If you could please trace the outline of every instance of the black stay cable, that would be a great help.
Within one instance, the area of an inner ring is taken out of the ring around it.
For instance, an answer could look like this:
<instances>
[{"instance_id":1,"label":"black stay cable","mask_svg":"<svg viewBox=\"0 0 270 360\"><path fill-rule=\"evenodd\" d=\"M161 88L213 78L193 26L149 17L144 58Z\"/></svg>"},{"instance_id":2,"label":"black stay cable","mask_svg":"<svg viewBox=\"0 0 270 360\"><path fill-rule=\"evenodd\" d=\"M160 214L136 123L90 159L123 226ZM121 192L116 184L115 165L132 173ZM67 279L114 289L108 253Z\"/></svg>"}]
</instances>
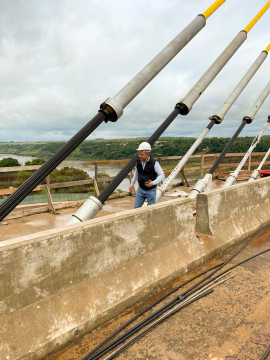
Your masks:
<instances>
[{"instance_id":1,"label":"black stay cable","mask_svg":"<svg viewBox=\"0 0 270 360\"><path fill-rule=\"evenodd\" d=\"M256 255L244 261L239 264L228 269L211 279L209 278L223 267L229 262L243 250L263 232L270 227L270 224L264 228L258 233L239 250L225 261L220 267L214 270L208 275L204 278L171 301L167 304L162 307L147 318L139 323L124 334L106 346L101 350L92 356L89 354L84 357L83 360L96 360L111 350L123 341L132 335L146 325L158 317L163 313L171 308L178 303L183 301L187 297L191 295L196 291L197 291L217 278L226 273L235 267L251 259L256 256ZM204 283L208 278L209 279L206 283ZM268 249L264 252L269 251Z\"/></svg>"},{"instance_id":2,"label":"black stay cable","mask_svg":"<svg viewBox=\"0 0 270 360\"><path fill-rule=\"evenodd\" d=\"M217 159L211 168L208 173L213 174L219 165L222 161L229 150L233 144L240 133L247 123L247 120L243 120L241 124L235 133L229 141Z\"/></svg>"},{"instance_id":3,"label":"black stay cable","mask_svg":"<svg viewBox=\"0 0 270 360\"><path fill-rule=\"evenodd\" d=\"M83 360L87 359L104 345L116 335L142 315L149 310L165 299L165 298L169 296L184 286L189 283L208 272L224 264L222 263L205 270L202 272L196 275L190 279L184 282L180 285L176 287L158 299L156 301L145 308L124 324L119 328L103 341L95 348L83 358Z\"/></svg>"},{"instance_id":4,"label":"black stay cable","mask_svg":"<svg viewBox=\"0 0 270 360\"><path fill-rule=\"evenodd\" d=\"M22 184L15 192L10 195L4 203L0 205L0 222L41 182L73 151L107 118L107 115L102 112L100 112L91 120L80 130L60 149L45 163Z\"/></svg>"},{"instance_id":5,"label":"black stay cable","mask_svg":"<svg viewBox=\"0 0 270 360\"><path fill-rule=\"evenodd\" d=\"M98 197L98 200L102 203L104 203L107 199L119 185L126 177L134 167L135 166L138 159L138 153L131 158L131 159L117 175L110 183L101 193ZM151 136L147 141L152 146L155 142L162 134L173 121L180 113L180 108L175 108L173 111L158 128Z\"/></svg>"}]
</instances>

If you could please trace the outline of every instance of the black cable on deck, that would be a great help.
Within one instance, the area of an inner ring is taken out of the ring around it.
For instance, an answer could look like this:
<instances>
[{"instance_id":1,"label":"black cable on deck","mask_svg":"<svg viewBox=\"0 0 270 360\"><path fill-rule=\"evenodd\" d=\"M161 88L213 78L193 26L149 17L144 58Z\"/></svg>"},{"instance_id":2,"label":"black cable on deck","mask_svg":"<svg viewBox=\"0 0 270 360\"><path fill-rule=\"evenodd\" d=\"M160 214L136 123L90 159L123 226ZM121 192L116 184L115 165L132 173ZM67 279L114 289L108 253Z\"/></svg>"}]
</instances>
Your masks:
<instances>
[{"instance_id":1,"label":"black cable on deck","mask_svg":"<svg viewBox=\"0 0 270 360\"><path fill-rule=\"evenodd\" d=\"M136 326L131 329L120 337L108 345L103 349L91 357L87 355L82 360L95 360L100 359L100 357L106 354L111 350L124 341L130 337L135 333L151 322L156 319L165 312L170 309L174 306L181 302L187 298L181 294L175 299L171 301L171 302L160 309L143 321ZM228 269L224 271L215 277L191 292L188 296L195 292L199 290L203 287L214 281L217 278L237 267L263 254L270 251L270 248L269 248L244 260Z\"/></svg>"},{"instance_id":2,"label":"black cable on deck","mask_svg":"<svg viewBox=\"0 0 270 360\"><path fill-rule=\"evenodd\" d=\"M69 155L108 117L104 113L100 112L91 120L66 143L62 148L45 163L22 184L15 192L10 195L4 203L0 205L0 221L2 221L23 199L37 186Z\"/></svg>"},{"instance_id":3,"label":"black cable on deck","mask_svg":"<svg viewBox=\"0 0 270 360\"><path fill-rule=\"evenodd\" d=\"M214 292L214 290L210 289L195 297L191 299L185 303L179 306L163 317L159 319L141 332L135 336L118 349L112 354L107 357L106 360L110 360L112 359L119 354L144 335L162 322L179 311L196 301Z\"/></svg>"},{"instance_id":4,"label":"black cable on deck","mask_svg":"<svg viewBox=\"0 0 270 360\"><path fill-rule=\"evenodd\" d=\"M269 347L261 359L262 360L266 360L267 358L270 353L270 347Z\"/></svg>"},{"instance_id":5,"label":"black cable on deck","mask_svg":"<svg viewBox=\"0 0 270 360\"><path fill-rule=\"evenodd\" d=\"M197 300L201 297L205 296L214 291L212 290L208 290L197 296L196 297L189 300L181 306L181 305L177 307L169 313L163 317L159 319L148 327L128 341L122 346L119 348L113 353L106 358L106 360L110 360L112 359L144 335L151 330L160 323L175 313L191 303ZM249 261L265 253L270 251L270 249L267 249L246 259L226 270L217 276L207 283L203 285L203 287L207 285L208 283L212 282L218 277L226 273L248 261ZM267 359L267 358L270 353L270 346L264 355L261 360L263 360ZM195 290L197 291L201 288L197 289Z\"/></svg>"},{"instance_id":6,"label":"black cable on deck","mask_svg":"<svg viewBox=\"0 0 270 360\"><path fill-rule=\"evenodd\" d=\"M214 270L204 278L171 301L163 306L147 318L139 323L124 334L113 341L106 346L97 353L93 354L94 350L89 354L87 354L82 360L96 360L107 353L121 343L130 337L152 321L156 319L165 312L173 307L177 304L185 300L186 298L210 283L222 275L226 273L248 261L266 252L270 251L270 249L265 250L244 260L237 264L229 268L221 273L217 275L213 278L209 278L227 264L243 250L252 242L262 233L268 229L270 225L269 225L264 228L247 242L243 247L234 254L227 259L220 267Z\"/></svg>"},{"instance_id":7,"label":"black cable on deck","mask_svg":"<svg viewBox=\"0 0 270 360\"><path fill-rule=\"evenodd\" d=\"M86 360L116 335L142 315L162 301L169 296L187 284L191 282L199 277L212 270L222 266L224 264L222 263L219 264L209 268L189 279L173 289L158 299L153 303L148 306L141 311L132 318L125 323L108 337L104 340L96 347L89 353L88 353L86 357L83 358L83 360Z\"/></svg>"}]
</instances>

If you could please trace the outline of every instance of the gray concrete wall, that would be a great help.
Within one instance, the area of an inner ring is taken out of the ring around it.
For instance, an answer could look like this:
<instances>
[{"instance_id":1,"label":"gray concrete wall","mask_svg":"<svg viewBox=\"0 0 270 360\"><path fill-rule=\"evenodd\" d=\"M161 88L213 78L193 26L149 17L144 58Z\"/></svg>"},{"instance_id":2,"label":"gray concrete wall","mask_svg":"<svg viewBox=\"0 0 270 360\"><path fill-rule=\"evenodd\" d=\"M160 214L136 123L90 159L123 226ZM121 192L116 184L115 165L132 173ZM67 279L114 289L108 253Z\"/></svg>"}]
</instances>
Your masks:
<instances>
[{"instance_id":1,"label":"gray concrete wall","mask_svg":"<svg viewBox=\"0 0 270 360\"><path fill-rule=\"evenodd\" d=\"M40 204L39 203L40 207L33 206L33 208L29 208L29 204L28 206L26 205L27 209L24 209L25 206L20 206L16 208L17 209L13 211L4 219L8 220L15 219L27 216L43 213L49 212L49 207L45 204ZM76 206L80 206L85 202L85 198L81 200L61 202L54 202L54 206L55 210L58 210L72 207ZM108 200L112 199L121 198L128 196L130 196L130 192L121 192L123 193L115 194L111 195ZM33 205L32 203L30 206Z\"/></svg>"},{"instance_id":2,"label":"gray concrete wall","mask_svg":"<svg viewBox=\"0 0 270 360\"><path fill-rule=\"evenodd\" d=\"M16 210L11 212L5 219L6 220L18 219L18 218L39 214L49 212L49 210L48 205L44 204L39 204L39 206L38 207L34 205L31 204L30 206L23 206L16 208ZM72 201L63 202L59 203L60 202L54 203L54 207L56 211L57 210L74 207L77 206L81 206L85 201L85 199L82 200Z\"/></svg>"},{"instance_id":3,"label":"gray concrete wall","mask_svg":"<svg viewBox=\"0 0 270 360\"><path fill-rule=\"evenodd\" d=\"M267 178L256 180L257 181L239 184L226 188L222 188L198 195L197 200L197 223L196 228L198 232L214 238L217 242L221 243L224 237L227 243L239 241L247 237L270 222L270 177Z\"/></svg>"},{"instance_id":4,"label":"gray concrete wall","mask_svg":"<svg viewBox=\"0 0 270 360\"><path fill-rule=\"evenodd\" d=\"M158 286L163 286L174 278L201 263L205 253L203 244L199 244L194 234L194 226L191 201L186 199L180 199L154 205L150 207L127 211L92 220L81 224L69 226L0 242L0 249L0 336L1 340L0 359L33 359L46 357L49 351L56 349L70 341L79 333L83 334L111 318L128 306L152 292Z\"/></svg>"},{"instance_id":5,"label":"gray concrete wall","mask_svg":"<svg viewBox=\"0 0 270 360\"><path fill-rule=\"evenodd\" d=\"M164 286L175 278L193 269L229 246L253 233L270 221L270 178L268 178L198 195L197 201L197 229L201 235L201 239L196 239L191 199L172 200L144 208L117 213L80 224L72 225L23 237L0 242L0 359L19 359L24 360L45 359L51 351L56 350L114 317L128 307Z\"/></svg>"}]
</instances>

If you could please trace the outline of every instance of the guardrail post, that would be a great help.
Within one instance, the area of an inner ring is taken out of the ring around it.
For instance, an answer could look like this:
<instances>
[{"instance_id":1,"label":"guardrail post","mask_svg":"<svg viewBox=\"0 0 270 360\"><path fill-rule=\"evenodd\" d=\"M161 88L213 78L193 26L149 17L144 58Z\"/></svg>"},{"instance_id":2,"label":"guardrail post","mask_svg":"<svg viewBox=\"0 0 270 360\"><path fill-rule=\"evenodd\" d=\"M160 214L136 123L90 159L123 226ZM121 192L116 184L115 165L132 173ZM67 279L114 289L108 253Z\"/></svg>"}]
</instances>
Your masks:
<instances>
[{"instance_id":1,"label":"guardrail post","mask_svg":"<svg viewBox=\"0 0 270 360\"><path fill-rule=\"evenodd\" d=\"M252 153L249 157L248 162L248 171L252 170L251 169L251 161Z\"/></svg>"},{"instance_id":2,"label":"guardrail post","mask_svg":"<svg viewBox=\"0 0 270 360\"><path fill-rule=\"evenodd\" d=\"M49 174L46 178L46 191L48 204L48 208L49 212L50 212L55 215L56 215L56 213L53 203L50 191L50 179Z\"/></svg>"},{"instance_id":3,"label":"guardrail post","mask_svg":"<svg viewBox=\"0 0 270 360\"><path fill-rule=\"evenodd\" d=\"M201 173L200 177L203 178L204 176L204 155L201 155Z\"/></svg>"},{"instance_id":4,"label":"guardrail post","mask_svg":"<svg viewBox=\"0 0 270 360\"><path fill-rule=\"evenodd\" d=\"M97 184L98 184L98 162L95 162L95 172L94 179L95 195L96 197L99 196L99 192Z\"/></svg>"},{"instance_id":5,"label":"guardrail post","mask_svg":"<svg viewBox=\"0 0 270 360\"><path fill-rule=\"evenodd\" d=\"M187 187L191 187L190 186L188 182L187 178L184 171L184 166L181 170L182 180L183 184L185 182Z\"/></svg>"}]
</instances>

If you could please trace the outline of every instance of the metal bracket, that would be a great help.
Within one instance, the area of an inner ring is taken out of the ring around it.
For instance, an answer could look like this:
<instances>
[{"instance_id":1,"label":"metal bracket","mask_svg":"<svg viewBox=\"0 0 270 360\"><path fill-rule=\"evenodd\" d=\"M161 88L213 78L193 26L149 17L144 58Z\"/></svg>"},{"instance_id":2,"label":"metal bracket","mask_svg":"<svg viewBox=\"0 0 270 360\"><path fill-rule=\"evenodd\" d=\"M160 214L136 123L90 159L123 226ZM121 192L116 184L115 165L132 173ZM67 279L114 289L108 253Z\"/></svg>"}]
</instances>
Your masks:
<instances>
[{"instance_id":1,"label":"metal bracket","mask_svg":"<svg viewBox=\"0 0 270 360\"><path fill-rule=\"evenodd\" d=\"M107 98L100 106L100 111L105 112L107 116L107 121L116 122L123 114L123 108L121 104L116 100L113 98Z\"/></svg>"}]
</instances>

